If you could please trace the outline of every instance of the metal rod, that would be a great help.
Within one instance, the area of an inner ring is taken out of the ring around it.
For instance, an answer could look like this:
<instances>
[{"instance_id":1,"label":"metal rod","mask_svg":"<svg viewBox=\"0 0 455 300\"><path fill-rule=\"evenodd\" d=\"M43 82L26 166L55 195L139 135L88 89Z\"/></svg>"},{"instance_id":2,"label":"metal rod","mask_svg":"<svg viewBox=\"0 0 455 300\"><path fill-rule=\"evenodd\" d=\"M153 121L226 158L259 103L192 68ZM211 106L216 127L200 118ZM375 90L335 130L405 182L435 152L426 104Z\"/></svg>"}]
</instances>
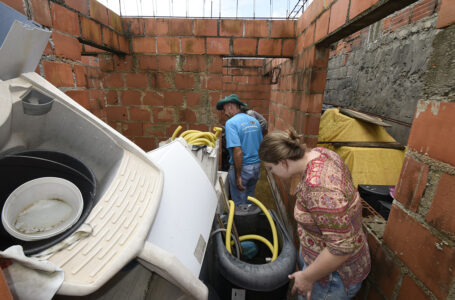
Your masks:
<instances>
[{"instance_id":1,"label":"metal rod","mask_svg":"<svg viewBox=\"0 0 455 300\"><path fill-rule=\"evenodd\" d=\"M125 56L127 53L117 50L113 48L101 45L96 43L92 41L86 40L80 37L76 38L78 39L80 43L95 47L96 48L104 50L115 54L121 56Z\"/></svg>"}]
</instances>

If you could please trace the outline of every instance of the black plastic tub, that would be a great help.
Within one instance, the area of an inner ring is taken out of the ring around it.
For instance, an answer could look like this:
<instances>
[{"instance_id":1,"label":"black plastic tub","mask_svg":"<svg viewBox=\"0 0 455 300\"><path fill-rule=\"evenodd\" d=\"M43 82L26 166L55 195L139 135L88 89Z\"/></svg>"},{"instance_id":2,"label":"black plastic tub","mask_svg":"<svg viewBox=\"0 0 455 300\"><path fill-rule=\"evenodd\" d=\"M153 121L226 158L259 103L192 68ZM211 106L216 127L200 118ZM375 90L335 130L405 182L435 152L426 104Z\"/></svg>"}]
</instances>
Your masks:
<instances>
[{"instance_id":1,"label":"black plastic tub","mask_svg":"<svg viewBox=\"0 0 455 300\"><path fill-rule=\"evenodd\" d=\"M0 179L2 183L0 186L0 205L2 210L5 201L12 192L19 186L26 182L37 178L46 177L59 177L70 181L78 187L83 197L84 205L82 213L77 222L67 230L60 234L50 238L36 241L23 241L11 236L4 228L0 222L0 249L3 250L13 245L22 245L25 255L32 255L40 252L56 244L72 234L75 230L81 226L93 208L96 191L96 180L94 175L90 169L80 161L73 157L63 153L52 151L44 151L32 150L8 155L0 159Z\"/></svg>"},{"instance_id":2,"label":"black plastic tub","mask_svg":"<svg viewBox=\"0 0 455 300\"><path fill-rule=\"evenodd\" d=\"M273 211L269 210L275 222L279 243L279 255L275 261L267 263L265 258L272 256L269 248L259 241L255 242L259 249L258 256L249 260L244 258L239 259L232 255L227 251L221 234L216 234L214 241L214 261L212 268L210 283L214 288L220 299L231 299L233 293L245 293L245 299L259 299L263 300L270 299L286 299L287 295L289 282L288 275L296 271L297 252L293 244L292 240L287 233L283 225L278 219ZM235 219L236 226L240 236L248 234L256 234L262 236L267 239L273 244L273 240L269 222L264 214L261 212L256 215L251 216L255 221L255 230L253 231L248 217L244 216Z\"/></svg>"},{"instance_id":3,"label":"black plastic tub","mask_svg":"<svg viewBox=\"0 0 455 300\"><path fill-rule=\"evenodd\" d=\"M392 196L390 194L390 188L394 186L382 185L358 185L358 190L361 197L375 210L383 217L387 220L389 215L393 200Z\"/></svg>"}]
</instances>

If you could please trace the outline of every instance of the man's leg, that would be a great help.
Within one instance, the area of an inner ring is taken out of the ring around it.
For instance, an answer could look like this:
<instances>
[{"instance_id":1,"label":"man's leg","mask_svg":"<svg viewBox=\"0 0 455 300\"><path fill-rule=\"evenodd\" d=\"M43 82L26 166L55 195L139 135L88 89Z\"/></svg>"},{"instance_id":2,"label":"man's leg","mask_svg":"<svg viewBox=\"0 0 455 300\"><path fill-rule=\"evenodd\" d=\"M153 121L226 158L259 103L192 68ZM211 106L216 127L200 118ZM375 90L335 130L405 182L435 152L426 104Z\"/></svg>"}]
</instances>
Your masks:
<instances>
[{"instance_id":1,"label":"man's leg","mask_svg":"<svg viewBox=\"0 0 455 300\"><path fill-rule=\"evenodd\" d=\"M256 185L259 179L260 175L260 163L256 163L258 164L250 164L252 165L243 166L242 171L242 179L243 183L246 188L246 195L249 196L254 197Z\"/></svg>"},{"instance_id":2,"label":"man's leg","mask_svg":"<svg viewBox=\"0 0 455 300\"><path fill-rule=\"evenodd\" d=\"M235 170L233 165L231 165L228 172L229 183L231 196L232 199L236 205L248 203L247 202L246 190L242 191L239 190L236 185L235 174ZM242 183L244 184L243 174L242 177ZM243 173L243 169L242 167L242 171Z\"/></svg>"}]
</instances>

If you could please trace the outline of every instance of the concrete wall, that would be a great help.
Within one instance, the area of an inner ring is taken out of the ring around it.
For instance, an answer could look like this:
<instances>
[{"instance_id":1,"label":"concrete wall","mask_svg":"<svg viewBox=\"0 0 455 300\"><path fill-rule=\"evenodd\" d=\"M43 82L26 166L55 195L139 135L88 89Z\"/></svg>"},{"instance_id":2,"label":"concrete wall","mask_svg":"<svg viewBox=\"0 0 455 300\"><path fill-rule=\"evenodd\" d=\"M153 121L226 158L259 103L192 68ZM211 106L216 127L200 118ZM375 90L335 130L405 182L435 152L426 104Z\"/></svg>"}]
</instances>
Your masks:
<instances>
[{"instance_id":1,"label":"concrete wall","mask_svg":"<svg viewBox=\"0 0 455 300\"><path fill-rule=\"evenodd\" d=\"M432 48L432 42L437 31L435 27L437 16L435 12L437 1L433 0L422 0L371 25L338 42L331 45L332 50L330 55L326 87L324 97L324 103L345 107L351 107L361 111L385 117L393 127L386 130L397 140L406 146L411 124L415 113L417 102L422 93L424 78Z\"/></svg>"}]
</instances>

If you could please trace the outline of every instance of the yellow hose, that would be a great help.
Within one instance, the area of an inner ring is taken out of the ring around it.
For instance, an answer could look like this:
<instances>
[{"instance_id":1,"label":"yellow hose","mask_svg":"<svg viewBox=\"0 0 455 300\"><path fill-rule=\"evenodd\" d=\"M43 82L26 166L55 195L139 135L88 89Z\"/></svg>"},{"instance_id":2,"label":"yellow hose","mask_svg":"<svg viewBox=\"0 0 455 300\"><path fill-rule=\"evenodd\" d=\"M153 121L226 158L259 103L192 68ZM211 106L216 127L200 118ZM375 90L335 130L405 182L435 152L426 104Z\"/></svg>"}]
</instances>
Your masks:
<instances>
[{"instance_id":1,"label":"yellow hose","mask_svg":"<svg viewBox=\"0 0 455 300\"><path fill-rule=\"evenodd\" d=\"M272 262L276 259L278 255L278 241L276 227L274 222L270 214L264 205L258 200L252 197L248 196L248 200L252 202L258 206L263 211L267 218L270 224L272 232L273 242L273 246L268 240L261 236L255 235L246 235L239 237L239 242L248 239L255 239L259 240L263 242L268 246L272 253ZM226 238L225 242L227 251L231 254L231 234L233 219L234 219L235 205L233 201L229 199L229 214L226 233Z\"/></svg>"},{"instance_id":2,"label":"yellow hose","mask_svg":"<svg viewBox=\"0 0 455 300\"><path fill-rule=\"evenodd\" d=\"M182 127L180 124L175 130L171 138L171 140L174 140L177 135L182 128Z\"/></svg>"},{"instance_id":3,"label":"yellow hose","mask_svg":"<svg viewBox=\"0 0 455 300\"><path fill-rule=\"evenodd\" d=\"M258 235L248 234L250 235L244 235L239 237L239 242L247 240L252 240L252 239L260 241L264 243L270 250L273 255L273 246L270 242L270 241L263 237Z\"/></svg>"},{"instance_id":4,"label":"yellow hose","mask_svg":"<svg viewBox=\"0 0 455 300\"><path fill-rule=\"evenodd\" d=\"M231 254L232 254L231 249L231 233L234 216L235 208L235 203L231 200L229 200L229 207L230 205L228 221L226 231L226 237L225 242L227 251Z\"/></svg>"}]
</instances>

